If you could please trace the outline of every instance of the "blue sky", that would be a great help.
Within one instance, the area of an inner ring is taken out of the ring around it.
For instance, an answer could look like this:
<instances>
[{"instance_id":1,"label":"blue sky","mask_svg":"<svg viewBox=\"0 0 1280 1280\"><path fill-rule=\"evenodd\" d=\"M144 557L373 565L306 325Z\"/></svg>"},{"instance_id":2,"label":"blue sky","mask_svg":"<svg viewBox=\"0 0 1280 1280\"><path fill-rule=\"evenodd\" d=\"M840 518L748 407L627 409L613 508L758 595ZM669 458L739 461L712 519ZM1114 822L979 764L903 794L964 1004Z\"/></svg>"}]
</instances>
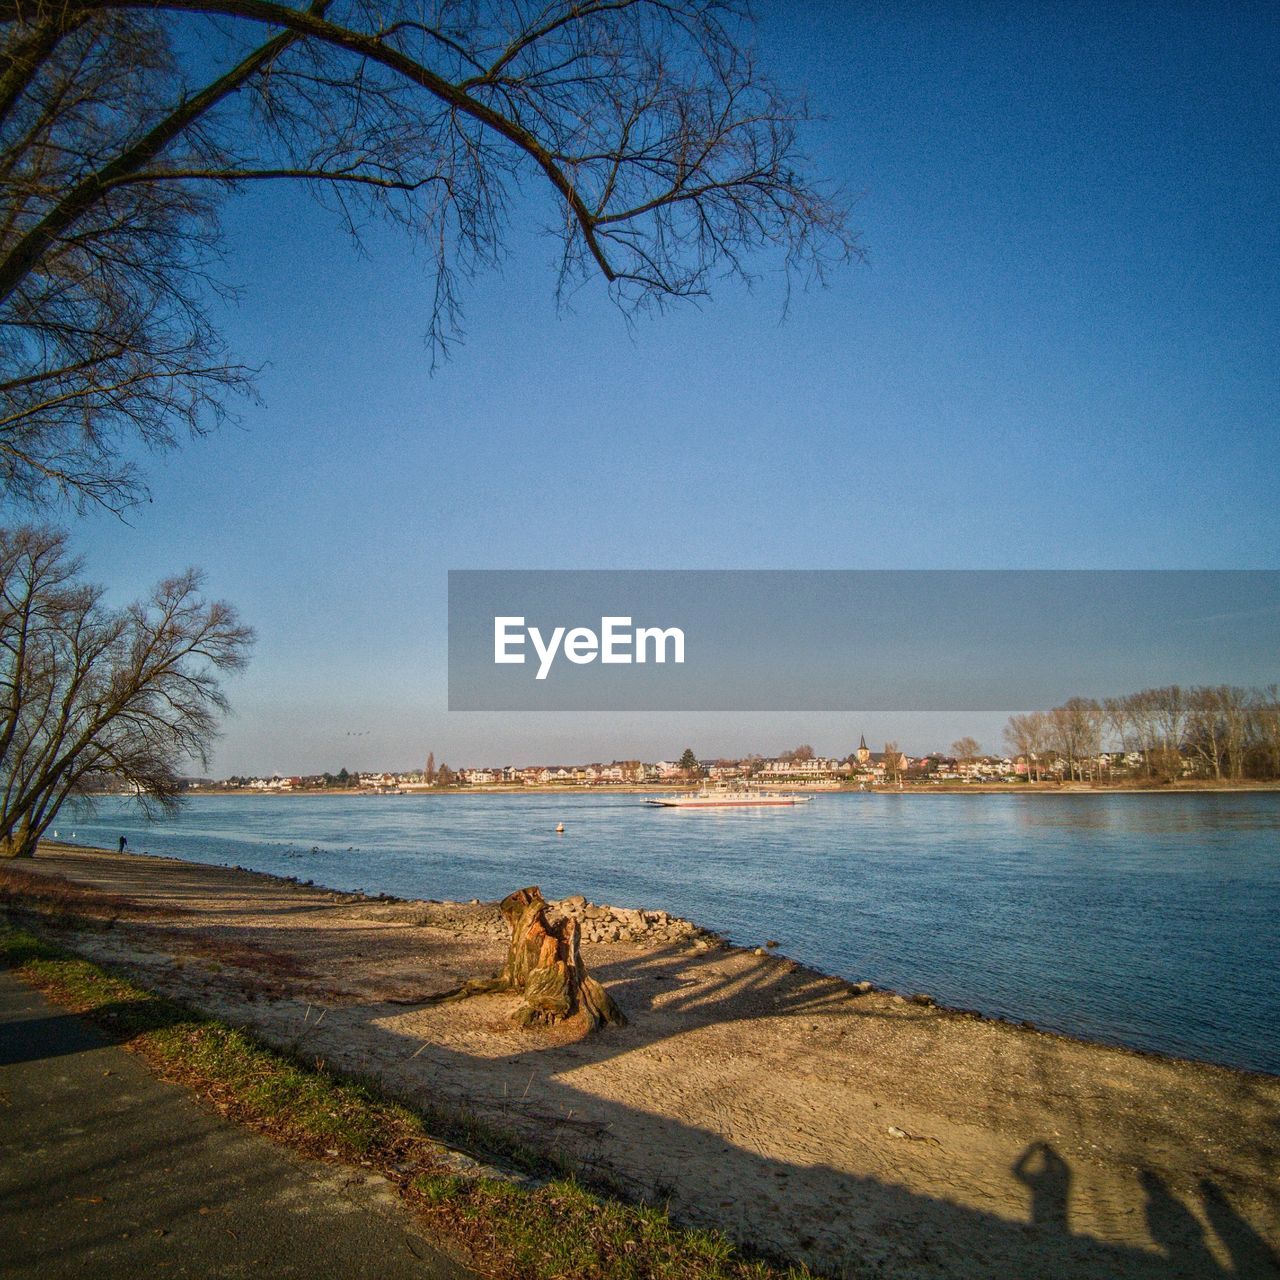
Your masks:
<instances>
[{"instance_id":1,"label":"blue sky","mask_svg":"<svg viewBox=\"0 0 1280 1280\"><path fill-rule=\"evenodd\" d=\"M968 732L997 748L1000 716L510 716L445 713L445 571L463 567L568 568L1279 567L1280 393L1279 20L1264 6L810 5L763 10L761 57L824 116L806 136L818 170L853 194L869 262L837 272L827 289L793 296L786 322L773 263L753 292L726 283L710 302L628 326L593 287L556 312L551 245L536 233L549 208L530 184L504 267L467 291L466 340L433 377L424 340L432 281L403 238L375 225L358 255L330 216L287 187L251 191L228 209L229 277L245 288L226 326L236 351L267 366L241 425L148 464L154 501L121 522L92 516L74 526L94 576L127 597L164 573L195 562L260 632L254 664L231 688L235 708L214 764L218 773L420 764L428 749L449 763L669 755L690 743L702 754L779 749L802 740L843 755L863 731L922 751Z\"/></svg>"}]
</instances>

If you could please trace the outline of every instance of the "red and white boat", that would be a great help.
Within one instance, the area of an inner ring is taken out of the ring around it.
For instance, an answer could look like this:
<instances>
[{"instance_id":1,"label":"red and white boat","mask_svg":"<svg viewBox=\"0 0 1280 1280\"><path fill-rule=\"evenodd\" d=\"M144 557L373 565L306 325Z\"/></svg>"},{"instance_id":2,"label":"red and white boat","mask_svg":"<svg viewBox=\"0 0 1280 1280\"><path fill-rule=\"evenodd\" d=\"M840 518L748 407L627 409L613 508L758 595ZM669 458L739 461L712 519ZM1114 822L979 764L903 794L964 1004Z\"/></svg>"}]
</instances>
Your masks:
<instances>
[{"instance_id":1,"label":"red and white boat","mask_svg":"<svg viewBox=\"0 0 1280 1280\"><path fill-rule=\"evenodd\" d=\"M647 799L646 804L657 807L669 807L685 809L694 809L736 807L789 807L810 802L811 796L763 791L745 787L725 787L703 788L696 792L675 794Z\"/></svg>"}]
</instances>

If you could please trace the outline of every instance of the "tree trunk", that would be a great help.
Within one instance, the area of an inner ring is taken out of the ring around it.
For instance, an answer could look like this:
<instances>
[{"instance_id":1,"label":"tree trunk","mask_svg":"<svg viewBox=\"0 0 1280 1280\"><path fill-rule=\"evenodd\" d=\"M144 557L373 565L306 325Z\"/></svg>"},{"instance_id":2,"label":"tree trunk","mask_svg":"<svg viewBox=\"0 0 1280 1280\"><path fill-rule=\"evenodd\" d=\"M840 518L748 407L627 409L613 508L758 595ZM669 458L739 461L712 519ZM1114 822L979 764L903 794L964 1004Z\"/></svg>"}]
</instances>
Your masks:
<instances>
[{"instance_id":1,"label":"tree trunk","mask_svg":"<svg viewBox=\"0 0 1280 1280\"><path fill-rule=\"evenodd\" d=\"M29 858L34 857L38 843L40 833L33 831L29 824L23 820L16 833L12 828L0 838L0 856L15 858Z\"/></svg>"},{"instance_id":2,"label":"tree trunk","mask_svg":"<svg viewBox=\"0 0 1280 1280\"><path fill-rule=\"evenodd\" d=\"M540 888L531 885L505 897L499 907L512 933L504 970L495 978L471 980L458 989L433 998L437 1003L488 992L511 991L523 995L523 1002L511 1016L523 1025L552 1024L580 1015L591 1031L607 1023L626 1026L626 1018L602 985L588 974L579 951L579 923L571 917L549 922Z\"/></svg>"}]
</instances>

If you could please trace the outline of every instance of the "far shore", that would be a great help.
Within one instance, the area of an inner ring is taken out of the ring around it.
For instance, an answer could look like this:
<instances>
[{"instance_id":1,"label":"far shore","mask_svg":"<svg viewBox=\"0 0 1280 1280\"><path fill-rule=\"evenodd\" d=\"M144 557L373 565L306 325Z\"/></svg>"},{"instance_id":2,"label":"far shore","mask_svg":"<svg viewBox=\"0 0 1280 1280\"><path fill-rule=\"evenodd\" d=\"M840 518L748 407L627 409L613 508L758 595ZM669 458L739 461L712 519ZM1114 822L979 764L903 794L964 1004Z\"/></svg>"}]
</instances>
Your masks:
<instances>
[{"instance_id":1,"label":"far shore","mask_svg":"<svg viewBox=\"0 0 1280 1280\"><path fill-rule=\"evenodd\" d=\"M1060 1276L1153 1280L1167 1275L1238 1276L1244 1248L1260 1260L1280 1256L1280 1200L1273 1136L1280 1124L1280 1078L1076 1040L829 978L763 948L732 947L704 933L583 943L584 960L622 1005L630 1025L583 1037L574 1029L528 1030L509 1020L514 998L495 993L452 1004L429 1004L429 995L499 969L506 935L495 905L368 898L232 868L46 844L35 859L0 864L10 909L38 903L44 884L55 919L89 915L94 927L59 931L61 940L94 959L120 965L148 986L359 1076L373 1078L410 1103L457 1105L535 1145L557 1150L639 1197L668 1203L679 1221L721 1228L740 1242L812 1264L824 1273L914 1277Z\"/></svg>"},{"instance_id":2,"label":"far shore","mask_svg":"<svg viewBox=\"0 0 1280 1280\"><path fill-rule=\"evenodd\" d=\"M1187 780L1174 783L1117 783L1059 782L1013 783L914 783L864 787L847 785L826 786L802 783L774 782L760 784L773 791L787 791L817 796L860 794L905 796L999 794L1022 795L1183 795L1187 794L1280 792L1280 780L1256 781ZM537 786L492 784L460 787L441 787L406 784L395 793L353 788L302 788L276 791L244 788L205 787L189 789L185 794L195 796L307 797L320 796L395 798L409 796L487 796L546 795L569 796L623 795L663 795L696 790L700 784L598 784L584 785L550 784Z\"/></svg>"}]
</instances>

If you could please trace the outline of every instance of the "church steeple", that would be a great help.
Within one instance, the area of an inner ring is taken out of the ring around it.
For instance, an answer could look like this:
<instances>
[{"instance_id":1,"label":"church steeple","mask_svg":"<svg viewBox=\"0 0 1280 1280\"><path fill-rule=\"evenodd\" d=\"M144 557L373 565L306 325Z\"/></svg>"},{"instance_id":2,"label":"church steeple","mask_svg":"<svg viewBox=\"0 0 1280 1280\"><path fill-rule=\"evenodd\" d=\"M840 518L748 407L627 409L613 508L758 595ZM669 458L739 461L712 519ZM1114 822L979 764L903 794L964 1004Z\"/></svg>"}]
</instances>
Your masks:
<instances>
[{"instance_id":1,"label":"church steeple","mask_svg":"<svg viewBox=\"0 0 1280 1280\"><path fill-rule=\"evenodd\" d=\"M860 736L860 742L856 754L857 759L859 763L865 765L870 759L871 753L866 743L865 734Z\"/></svg>"}]
</instances>

